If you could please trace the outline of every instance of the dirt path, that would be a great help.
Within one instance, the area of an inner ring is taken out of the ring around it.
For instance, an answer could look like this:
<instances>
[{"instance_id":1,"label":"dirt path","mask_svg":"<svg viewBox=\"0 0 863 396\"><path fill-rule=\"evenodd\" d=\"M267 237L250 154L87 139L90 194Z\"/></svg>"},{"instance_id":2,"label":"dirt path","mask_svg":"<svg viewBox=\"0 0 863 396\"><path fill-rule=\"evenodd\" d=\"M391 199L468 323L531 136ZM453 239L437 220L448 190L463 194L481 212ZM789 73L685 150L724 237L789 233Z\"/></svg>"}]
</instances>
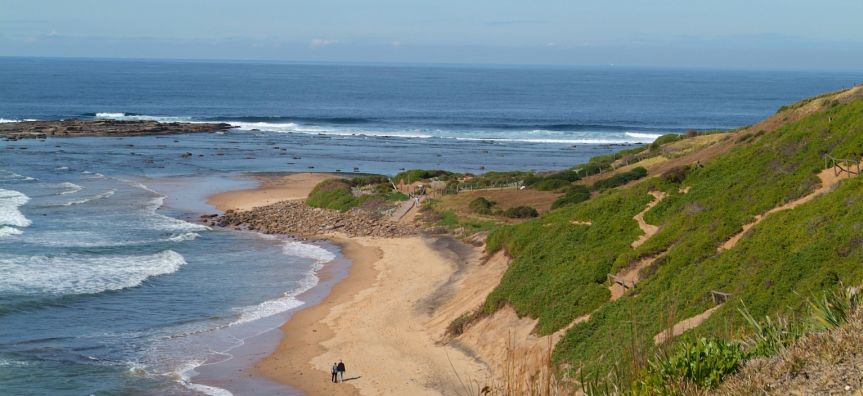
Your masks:
<instances>
[{"instance_id":1,"label":"dirt path","mask_svg":"<svg viewBox=\"0 0 863 396\"><path fill-rule=\"evenodd\" d=\"M723 305L721 304L709 309L697 315L678 322L668 329L661 332L654 337L654 344L658 345L663 343L669 339L680 335L688 330L698 326L712 315L717 310Z\"/></svg>"},{"instance_id":2,"label":"dirt path","mask_svg":"<svg viewBox=\"0 0 863 396\"><path fill-rule=\"evenodd\" d=\"M795 200L773 208L766 212L755 216L753 221L743 226L741 230L717 248L719 252L733 248L750 229L759 223L770 214L781 211L794 208L810 201L816 197L831 190L842 180L853 176L848 173L841 173L837 175L832 167L822 171L817 175L821 183L820 187L808 194Z\"/></svg>"},{"instance_id":3,"label":"dirt path","mask_svg":"<svg viewBox=\"0 0 863 396\"><path fill-rule=\"evenodd\" d=\"M639 274L642 269L650 267L658 259L664 256L665 252L656 255L643 258L636 263L622 270L615 276L609 287L611 295L610 301L615 301L624 295L627 290L635 286L641 279Z\"/></svg>"},{"instance_id":4,"label":"dirt path","mask_svg":"<svg viewBox=\"0 0 863 396\"><path fill-rule=\"evenodd\" d=\"M658 232L659 227L649 224L644 221L644 216L646 212L653 208L668 195L660 191L652 191L648 193L653 196L655 199L646 205L645 209L634 216L633 219L637 221L640 229L645 233L630 245L635 248L641 245Z\"/></svg>"}]
</instances>

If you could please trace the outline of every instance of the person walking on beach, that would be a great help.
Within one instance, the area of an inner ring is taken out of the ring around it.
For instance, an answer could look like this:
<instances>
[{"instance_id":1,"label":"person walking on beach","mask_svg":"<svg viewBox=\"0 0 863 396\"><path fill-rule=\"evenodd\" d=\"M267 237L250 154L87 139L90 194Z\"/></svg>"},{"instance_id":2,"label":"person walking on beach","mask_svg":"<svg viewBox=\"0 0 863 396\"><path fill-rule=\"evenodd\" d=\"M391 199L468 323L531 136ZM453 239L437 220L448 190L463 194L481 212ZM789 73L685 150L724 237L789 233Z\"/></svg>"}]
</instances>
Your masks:
<instances>
[{"instance_id":1,"label":"person walking on beach","mask_svg":"<svg viewBox=\"0 0 863 396\"><path fill-rule=\"evenodd\" d=\"M334 362L332 366L331 373L331 380L333 383L337 383L338 381L338 375L337 377L338 369L338 364Z\"/></svg>"},{"instance_id":2,"label":"person walking on beach","mask_svg":"<svg viewBox=\"0 0 863 396\"><path fill-rule=\"evenodd\" d=\"M346 370L345 364L340 359L337 366L338 375L339 377L339 381L342 382L344 381L344 374Z\"/></svg>"}]
</instances>

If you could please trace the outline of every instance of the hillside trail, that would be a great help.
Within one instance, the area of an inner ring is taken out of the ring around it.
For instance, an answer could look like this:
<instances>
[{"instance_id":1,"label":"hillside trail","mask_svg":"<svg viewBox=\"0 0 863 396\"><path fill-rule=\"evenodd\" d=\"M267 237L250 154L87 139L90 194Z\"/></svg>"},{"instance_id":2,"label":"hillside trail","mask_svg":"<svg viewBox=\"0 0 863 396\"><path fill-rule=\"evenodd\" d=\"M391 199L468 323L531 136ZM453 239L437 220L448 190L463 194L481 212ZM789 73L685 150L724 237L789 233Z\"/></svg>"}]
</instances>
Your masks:
<instances>
[{"instance_id":1,"label":"hillside trail","mask_svg":"<svg viewBox=\"0 0 863 396\"><path fill-rule=\"evenodd\" d=\"M632 242L631 247L636 248L641 245L658 232L659 227L645 222L644 217L645 214L663 200L668 195L661 191L650 191L649 194L653 196L654 200L647 204L645 208L633 217L633 218L638 224L643 233L636 241Z\"/></svg>"},{"instance_id":2,"label":"hillside trail","mask_svg":"<svg viewBox=\"0 0 863 396\"><path fill-rule=\"evenodd\" d=\"M808 194L802 197L773 208L766 212L755 216L753 221L743 226L741 230L717 248L718 253L733 248L748 231L763 220L770 214L785 210L791 209L808 202L820 195L830 192L841 180L853 177L850 173L842 172L837 172L833 166L822 171L817 175L821 183L819 187Z\"/></svg>"},{"instance_id":3,"label":"hillside trail","mask_svg":"<svg viewBox=\"0 0 863 396\"><path fill-rule=\"evenodd\" d=\"M699 314L676 323L672 327L661 332L654 337L654 345L658 345L663 343L671 338L681 335L686 331L695 328L710 317L714 312L720 308L723 304L714 306Z\"/></svg>"},{"instance_id":4,"label":"hillside trail","mask_svg":"<svg viewBox=\"0 0 863 396\"><path fill-rule=\"evenodd\" d=\"M655 261L664 256L667 252L663 252L656 255L645 257L640 260L634 265L629 266L619 272L613 278L610 286L608 287L611 294L610 301L615 301L624 295L628 289L632 288L641 280L640 273L643 269L647 268L653 265Z\"/></svg>"},{"instance_id":5,"label":"hillside trail","mask_svg":"<svg viewBox=\"0 0 863 396\"><path fill-rule=\"evenodd\" d=\"M626 291L640 281L640 271L651 266L654 262L665 254L664 252L659 254L643 258L635 264L623 269L614 276L611 283L608 288L611 294L610 301L615 301L624 295ZM630 245L635 248L641 245L658 232L659 227L645 222L644 215L666 197L666 193L659 191L648 192L655 198L651 202L646 205L644 209L633 217L644 234Z\"/></svg>"}]
</instances>

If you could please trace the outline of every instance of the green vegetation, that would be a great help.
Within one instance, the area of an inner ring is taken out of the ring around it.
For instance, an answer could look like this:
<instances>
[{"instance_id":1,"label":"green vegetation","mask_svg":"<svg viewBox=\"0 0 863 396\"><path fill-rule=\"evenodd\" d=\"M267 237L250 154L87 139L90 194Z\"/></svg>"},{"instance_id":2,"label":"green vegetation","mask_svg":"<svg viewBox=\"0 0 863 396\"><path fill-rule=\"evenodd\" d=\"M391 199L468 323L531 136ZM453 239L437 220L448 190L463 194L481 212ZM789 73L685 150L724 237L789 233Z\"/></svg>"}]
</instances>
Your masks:
<instances>
[{"instance_id":1,"label":"green vegetation","mask_svg":"<svg viewBox=\"0 0 863 396\"><path fill-rule=\"evenodd\" d=\"M659 149L662 145L680 140L684 138L684 136L679 134L665 134L655 139L649 146L651 151L655 151Z\"/></svg>"},{"instance_id":2,"label":"green vegetation","mask_svg":"<svg viewBox=\"0 0 863 396\"><path fill-rule=\"evenodd\" d=\"M587 201L591 196L590 190L586 186L576 185L567 189L564 195L559 198L553 203L551 208L554 209Z\"/></svg>"},{"instance_id":3,"label":"green vegetation","mask_svg":"<svg viewBox=\"0 0 863 396\"><path fill-rule=\"evenodd\" d=\"M513 218L521 218L519 219L539 217L538 211L534 208L527 206L517 206L519 207L514 207L503 210L501 214L506 217Z\"/></svg>"},{"instance_id":4,"label":"green vegetation","mask_svg":"<svg viewBox=\"0 0 863 396\"><path fill-rule=\"evenodd\" d=\"M373 202L396 202L403 201L409 198L406 194L393 190L388 178L384 176L373 175L361 176L350 179L328 179L321 182L313 189L306 201L309 206L344 211ZM355 194L355 189L361 192Z\"/></svg>"},{"instance_id":5,"label":"green vegetation","mask_svg":"<svg viewBox=\"0 0 863 396\"><path fill-rule=\"evenodd\" d=\"M421 180L454 175L452 172L441 170L434 170L412 169L399 173L392 178L395 183L403 182L407 184L413 183Z\"/></svg>"},{"instance_id":6,"label":"green vegetation","mask_svg":"<svg viewBox=\"0 0 863 396\"><path fill-rule=\"evenodd\" d=\"M686 389L689 383L702 388L715 388L725 376L737 370L747 357L745 353L737 343L716 339L699 338L693 341L683 343L670 355L659 355L648 363L648 367L643 379L635 383L633 387L633 393L646 395L673 394Z\"/></svg>"},{"instance_id":7,"label":"green vegetation","mask_svg":"<svg viewBox=\"0 0 863 396\"><path fill-rule=\"evenodd\" d=\"M495 202L489 200L483 197L478 197L469 203L469 208L475 213L485 215L492 215L492 209L495 204Z\"/></svg>"},{"instance_id":8,"label":"green vegetation","mask_svg":"<svg viewBox=\"0 0 863 396\"><path fill-rule=\"evenodd\" d=\"M598 182L599 195L577 204L562 204L537 219L497 229L486 240L489 253L504 248L514 258L498 287L489 295L483 309L489 313L508 303L519 314L537 318L539 334L548 334L569 325L576 317L590 313L590 320L575 324L555 347L553 360L572 363L572 370L604 376L614 372L622 384L633 384L647 368L644 357L658 352L652 338L668 325L662 318L688 319L714 306L709 292L718 290L733 296L701 325L668 342L683 356L715 353L716 365L690 378L695 384L714 377L738 358L732 347L718 342L699 345L699 339L716 340L737 334L753 337L752 353L768 354L800 336L794 321L761 320L762 330L755 329L738 310L744 303L750 318L779 317L808 309L807 297L840 284L859 284L863 279L863 236L863 178L847 179L829 193L793 209L770 214L731 249L717 253L717 248L757 215L810 193L819 183L815 175L823 166L823 152L845 159L863 146L863 99L829 107L773 131L750 135L729 151L706 162L703 167L673 169L658 177L627 184L647 174L642 170ZM666 252L655 269L625 296L610 304L606 277L640 258ZM659 232L634 250L629 244L642 234L633 218L651 199L648 189L662 190L669 196L645 214L645 221L660 227ZM830 298L813 304L822 306L824 324L840 323L842 319L829 308L843 306ZM624 155L640 154L640 150L590 161L599 169ZM676 367L687 359L679 358L667 367ZM679 183L685 183L690 192L680 193ZM573 220L592 221L592 225L573 224Z\"/></svg>"},{"instance_id":9,"label":"green vegetation","mask_svg":"<svg viewBox=\"0 0 863 396\"><path fill-rule=\"evenodd\" d=\"M624 185L632 181L640 179L647 176L647 170L643 167L637 167L632 170L616 174L606 179L596 181L592 186L593 190L599 191Z\"/></svg>"},{"instance_id":10,"label":"green vegetation","mask_svg":"<svg viewBox=\"0 0 863 396\"><path fill-rule=\"evenodd\" d=\"M315 186L306 201L309 206L344 211L360 205L365 199L361 197L356 197L353 195L350 182L342 179L328 179Z\"/></svg>"}]
</instances>

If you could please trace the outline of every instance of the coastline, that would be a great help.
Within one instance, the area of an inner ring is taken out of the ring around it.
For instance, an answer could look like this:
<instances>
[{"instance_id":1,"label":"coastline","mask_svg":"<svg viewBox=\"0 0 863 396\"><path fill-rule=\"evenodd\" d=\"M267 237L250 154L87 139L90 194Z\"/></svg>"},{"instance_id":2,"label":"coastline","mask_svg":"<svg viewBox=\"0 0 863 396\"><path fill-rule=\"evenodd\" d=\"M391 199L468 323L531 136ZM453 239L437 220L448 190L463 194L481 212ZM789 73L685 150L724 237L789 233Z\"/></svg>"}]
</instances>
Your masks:
<instances>
[{"instance_id":1,"label":"coastline","mask_svg":"<svg viewBox=\"0 0 863 396\"><path fill-rule=\"evenodd\" d=\"M299 308L281 328L281 338L275 350L256 364L250 373L300 390L306 394L329 394L350 395L373 394L443 394L461 392L476 386L475 382L490 379L488 366L464 348L443 343L444 330L449 321L461 314L461 310L443 309L445 318L436 312L439 307L451 305L456 283L461 280L468 265L476 264L480 255L478 250L445 237L416 236L393 238L367 237L349 237L343 234L331 233L317 237L339 246L342 254L350 263L345 277L335 284L319 303ZM308 194L314 184L308 180L322 180L334 175L332 174L256 175L260 187L211 196L208 202L221 210L262 206L276 199L298 199ZM341 359L348 365L345 384L332 384L329 377L329 365Z\"/></svg>"}]
</instances>

